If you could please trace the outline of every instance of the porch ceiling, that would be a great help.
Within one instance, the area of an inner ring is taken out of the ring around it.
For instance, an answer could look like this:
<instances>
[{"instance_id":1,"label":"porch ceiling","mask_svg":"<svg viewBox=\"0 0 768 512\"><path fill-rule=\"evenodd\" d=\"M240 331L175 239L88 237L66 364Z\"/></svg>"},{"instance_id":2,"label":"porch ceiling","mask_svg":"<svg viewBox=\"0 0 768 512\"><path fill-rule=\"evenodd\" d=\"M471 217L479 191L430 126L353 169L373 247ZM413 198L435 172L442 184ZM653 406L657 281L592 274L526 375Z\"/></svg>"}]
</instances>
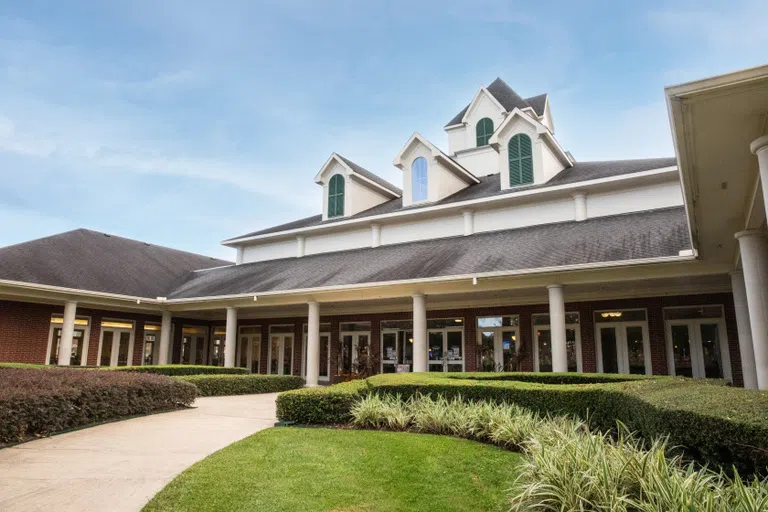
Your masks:
<instances>
[{"instance_id":1,"label":"porch ceiling","mask_svg":"<svg viewBox=\"0 0 768 512\"><path fill-rule=\"evenodd\" d=\"M738 249L733 234L748 227L758 227L766 221L762 195L758 183L759 176L757 159L750 151L750 143L766 133L768 116L768 66L756 68L667 88L666 92L670 118L672 126L694 245L700 257L708 261L732 262Z\"/></svg>"}]
</instances>

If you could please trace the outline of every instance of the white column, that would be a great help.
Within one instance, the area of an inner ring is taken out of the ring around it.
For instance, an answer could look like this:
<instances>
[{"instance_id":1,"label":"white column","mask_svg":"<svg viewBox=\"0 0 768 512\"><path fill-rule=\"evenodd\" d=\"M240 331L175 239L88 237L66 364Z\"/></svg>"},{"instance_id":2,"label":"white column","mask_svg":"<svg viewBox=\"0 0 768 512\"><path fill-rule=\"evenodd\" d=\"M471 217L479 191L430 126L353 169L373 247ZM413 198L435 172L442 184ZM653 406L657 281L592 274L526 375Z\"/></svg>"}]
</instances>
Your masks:
<instances>
[{"instance_id":1,"label":"white column","mask_svg":"<svg viewBox=\"0 0 768 512\"><path fill-rule=\"evenodd\" d=\"M730 273L738 335L743 379L745 388L754 390L757 389L757 379L755 365L755 358L753 345L747 301L747 294L744 279L744 275L742 270L735 270Z\"/></svg>"},{"instance_id":2,"label":"white column","mask_svg":"<svg viewBox=\"0 0 768 512\"><path fill-rule=\"evenodd\" d=\"M553 372L568 372L568 367L566 338L564 296L562 285L548 285L549 299L549 310L551 341Z\"/></svg>"},{"instance_id":3,"label":"white column","mask_svg":"<svg viewBox=\"0 0 768 512\"><path fill-rule=\"evenodd\" d=\"M587 209L587 205L586 194L580 192L578 193L574 193L572 196L574 200L575 216L575 221L582 221L588 219Z\"/></svg>"},{"instance_id":4,"label":"white column","mask_svg":"<svg viewBox=\"0 0 768 512\"><path fill-rule=\"evenodd\" d=\"M462 212L464 224L464 236L468 236L474 234L474 210L465 210Z\"/></svg>"},{"instance_id":5,"label":"white column","mask_svg":"<svg viewBox=\"0 0 768 512\"><path fill-rule=\"evenodd\" d=\"M421 294L413 294L413 372L428 372L427 336L426 305L425 295Z\"/></svg>"},{"instance_id":6,"label":"white column","mask_svg":"<svg viewBox=\"0 0 768 512\"><path fill-rule=\"evenodd\" d=\"M159 345L157 364L164 365L169 363L169 359L172 319L172 315L170 311L163 311L162 315Z\"/></svg>"},{"instance_id":7,"label":"white column","mask_svg":"<svg viewBox=\"0 0 768 512\"><path fill-rule=\"evenodd\" d=\"M768 216L768 134L757 139L751 143L750 148L751 152L756 155L758 159L759 169L766 213Z\"/></svg>"},{"instance_id":8,"label":"white column","mask_svg":"<svg viewBox=\"0 0 768 512\"><path fill-rule=\"evenodd\" d=\"M768 239L765 232L760 230L748 230L735 234L739 242L742 263L755 361L755 367L758 389L763 390L768 389Z\"/></svg>"},{"instance_id":9,"label":"white column","mask_svg":"<svg viewBox=\"0 0 768 512\"><path fill-rule=\"evenodd\" d=\"M311 300L308 304L308 322L307 343L306 376L306 387L317 387L319 375L319 361L320 335L319 331L320 327L320 320L319 303Z\"/></svg>"},{"instance_id":10,"label":"white column","mask_svg":"<svg viewBox=\"0 0 768 512\"><path fill-rule=\"evenodd\" d=\"M376 223L372 224L371 223L372 243L371 247L375 248L381 246L381 225Z\"/></svg>"},{"instance_id":11,"label":"white column","mask_svg":"<svg viewBox=\"0 0 768 512\"><path fill-rule=\"evenodd\" d=\"M75 301L67 301L64 306L63 321L57 361L58 365L63 366L70 366L74 330L77 304ZM84 340L81 342L85 343L89 340Z\"/></svg>"},{"instance_id":12,"label":"white column","mask_svg":"<svg viewBox=\"0 0 768 512\"><path fill-rule=\"evenodd\" d=\"M297 241L297 257L301 257L305 256L306 237L302 235L300 235L296 237Z\"/></svg>"},{"instance_id":13,"label":"white column","mask_svg":"<svg viewBox=\"0 0 768 512\"><path fill-rule=\"evenodd\" d=\"M235 366L235 353L237 334L237 309L233 307L228 307L226 310L226 329L225 336L224 359L224 366L230 368Z\"/></svg>"}]
</instances>

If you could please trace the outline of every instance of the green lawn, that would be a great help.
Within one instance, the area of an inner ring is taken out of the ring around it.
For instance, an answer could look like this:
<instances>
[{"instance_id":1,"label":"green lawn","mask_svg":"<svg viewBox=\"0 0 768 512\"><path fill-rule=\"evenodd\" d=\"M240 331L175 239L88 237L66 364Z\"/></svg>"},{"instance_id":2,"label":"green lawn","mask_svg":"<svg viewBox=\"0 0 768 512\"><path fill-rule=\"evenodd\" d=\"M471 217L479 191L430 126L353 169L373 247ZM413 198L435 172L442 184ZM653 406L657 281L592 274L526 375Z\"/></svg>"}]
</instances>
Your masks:
<instances>
[{"instance_id":1,"label":"green lawn","mask_svg":"<svg viewBox=\"0 0 768 512\"><path fill-rule=\"evenodd\" d=\"M406 433L310 428L273 428L255 434L212 455L188 469L167 486L145 507L145 511L314 511L357 512L425 511L500 511L508 509L506 491L516 476L521 455L475 442L448 437Z\"/></svg>"}]
</instances>

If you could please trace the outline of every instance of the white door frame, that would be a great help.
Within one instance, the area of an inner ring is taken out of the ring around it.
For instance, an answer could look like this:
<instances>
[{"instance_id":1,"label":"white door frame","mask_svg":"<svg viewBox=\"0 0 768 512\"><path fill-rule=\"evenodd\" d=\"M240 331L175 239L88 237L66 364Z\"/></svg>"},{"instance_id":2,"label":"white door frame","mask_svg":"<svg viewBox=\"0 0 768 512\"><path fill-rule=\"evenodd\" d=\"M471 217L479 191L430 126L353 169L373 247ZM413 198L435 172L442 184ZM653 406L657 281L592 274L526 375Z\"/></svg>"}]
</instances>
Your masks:
<instances>
[{"instance_id":1,"label":"white door frame","mask_svg":"<svg viewBox=\"0 0 768 512\"><path fill-rule=\"evenodd\" d=\"M340 355L344 345L344 336L353 336L352 345L352 357L351 364L354 369L358 360L358 353L359 337L363 335L367 336L368 342L368 350L370 355L371 345L371 331L340 331Z\"/></svg>"},{"instance_id":2,"label":"white door frame","mask_svg":"<svg viewBox=\"0 0 768 512\"><path fill-rule=\"evenodd\" d=\"M270 332L269 337L267 368L267 374L272 374L271 368L272 354L272 341L273 337L277 337L280 339L278 359L279 363L275 375L285 375L284 370L284 358L285 354L286 338L290 338L291 350L290 373L287 375L293 375L293 362L295 355L294 351L295 349L295 333L276 333Z\"/></svg>"},{"instance_id":3,"label":"white door frame","mask_svg":"<svg viewBox=\"0 0 768 512\"><path fill-rule=\"evenodd\" d=\"M236 366L242 361L242 351L245 345L247 363L247 367L252 373L253 359L253 344L254 340L258 339L259 345L259 353L261 353L261 332L243 333L243 329L249 329L258 328L258 326L246 325L248 326L240 326L238 329L237 347ZM242 342L243 338L247 340L245 344ZM257 369L256 373L260 373L260 368Z\"/></svg>"},{"instance_id":4,"label":"white door frame","mask_svg":"<svg viewBox=\"0 0 768 512\"><path fill-rule=\"evenodd\" d=\"M648 329L648 320L639 321L599 322L595 322L595 331L597 362L597 373L603 373L602 340L601 328L615 328L616 340L618 371L619 374L629 374L629 368L628 349L626 335L626 327L642 327L644 359L645 375L652 375L652 367Z\"/></svg>"},{"instance_id":5,"label":"white door frame","mask_svg":"<svg viewBox=\"0 0 768 512\"><path fill-rule=\"evenodd\" d=\"M84 345L81 354L81 359L79 365L82 366L87 365L87 360L88 350L90 343L90 338L91 316L76 316L76 319L87 319L88 323L86 326L79 326L75 325L75 331L80 327L84 331L83 338ZM56 328L62 328L63 324L50 322L48 342L44 364L49 366L52 349L53 339L53 335Z\"/></svg>"},{"instance_id":6,"label":"white door frame","mask_svg":"<svg viewBox=\"0 0 768 512\"><path fill-rule=\"evenodd\" d=\"M120 347L120 334L125 333L129 334L127 366L133 366L132 360L133 360L135 325L132 329L112 327L102 327L100 330L100 337L98 350L97 354L96 365L101 367L101 358L104 336L104 332L113 332L112 352L110 356L110 366L117 366ZM128 323L128 321L120 320L119 321ZM143 351L142 353L142 360L143 358Z\"/></svg>"},{"instance_id":7,"label":"white door frame","mask_svg":"<svg viewBox=\"0 0 768 512\"><path fill-rule=\"evenodd\" d=\"M320 375L318 377L319 381L323 381L325 382L330 381L331 370L330 359L331 339L330 332L324 331L319 332L320 343L322 344L323 337L326 337L327 348L326 353L327 375L324 377ZM306 377L307 347L308 332L303 334L302 345L302 359L301 376Z\"/></svg>"},{"instance_id":8,"label":"white door frame","mask_svg":"<svg viewBox=\"0 0 768 512\"><path fill-rule=\"evenodd\" d=\"M442 333L443 343L443 353L447 352L448 346L448 332L460 332L462 336L461 346L462 354L462 358L460 361L462 367L462 371L464 371L466 358L464 329L463 326L435 328L427 330L427 360L428 364L427 368L428 372L431 366L443 365L442 371L447 373L447 366L450 364L459 364L459 361L451 361L447 360L433 361L428 358L429 349L429 344L428 342L430 333Z\"/></svg>"},{"instance_id":9,"label":"white door frame","mask_svg":"<svg viewBox=\"0 0 768 512\"><path fill-rule=\"evenodd\" d=\"M575 331L575 347L577 359L577 373L583 373L581 333L580 323L576 324L566 324L565 328L566 330L571 329ZM535 325L532 318L532 339L534 340L533 344L534 370L536 372L540 372L539 347L539 341L536 335L536 330L547 330L551 332L551 324L543 325ZM566 316L570 314L579 314L576 312L566 312ZM548 316L548 314L542 314L542 316ZM534 314L532 316L538 316Z\"/></svg>"},{"instance_id":10,"label":"white door frame","mask_svg":"<svg viewBox=\"0 0 768 512\"><path fill-rule=\"evenodd\" d=\"M520 351L519 324L515 326L499 326L483 328L484 327L476 327L476 341L478 348L482 346L482 332L493 332L494 346L494 365L501 363L503 366L503 332L508 331L514 333L515 349L515 353Z\"/></svg>"},{"instance_id":11,"label":"white door frame","mask_svg":"<svg viewBox=\"0 0 768 512\"><path fill-rule=\"evenodd\" d=\"M410 332L412 333L412 328L411 330L396 328L382 328L380 331L380 364L379 373L383 373L385 364L391 364L396 366L403 356L402 352L402 348L399 342L400 332L404 333L404 343L409 341L405 337L405 333ZM387 333L395 335L395 360L385 359L384 354L384 337ZM413 364L411 361L411 371Z\"/></svg>"},{"instance_id":12,"label":"white door frame","mask_svg":"<svg viewBox=\"0 0 768 512\"><path fill-rule=\"evenodd\" d=\"M687 326L689 331L689 340L691 352L693 378L705 378L705 374L700 325L705 324L716 324L718 328L718 336L719 352L722 368L723 378L732 383L732 370L729 351L729 346L725 320L722 316L718 318L676 319L665 320L666 351L669 375L675 376L674 350L671 330L672 326L681 325Z\"/></svg>"}]
</instances>

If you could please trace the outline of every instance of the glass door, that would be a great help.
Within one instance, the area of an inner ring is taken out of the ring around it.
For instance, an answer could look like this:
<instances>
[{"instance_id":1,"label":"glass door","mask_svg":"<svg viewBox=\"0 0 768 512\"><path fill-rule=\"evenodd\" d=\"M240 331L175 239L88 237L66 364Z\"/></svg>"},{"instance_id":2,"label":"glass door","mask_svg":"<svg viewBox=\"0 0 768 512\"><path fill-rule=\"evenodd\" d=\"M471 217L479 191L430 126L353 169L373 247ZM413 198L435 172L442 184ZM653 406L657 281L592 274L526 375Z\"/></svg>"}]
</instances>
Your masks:
<instances>
[{"instance_id":1,"label":"glass door","mask_svg":"<svg viewBox=\"0 0 768 512\"><path fill-rule=\"evenodd\" d=\"M411 330L393 329L382 329L382 365L381 369L382 373L395 373L397 369L397 365L407 365L410 372L413 362L413 334Z\"/></svg>"},{"instance_id":2,"label":"glass door","mask_svg":"<svg viewBox=\"0 0 768 512\"><path fill-rule=\"evenodd\" d=\"M202 327L184 327L182 331L181 360L181 364L203 365L208 364L208 354L207 337L206 333L207 329Z\"/></svg>"},{"instance_id":3,"label":"glass door","mask_svg":"<svg viewBox=\"0 0 768 512\"><path fill-rule=\"evenodd\" d=\"M130 365L130 349L132 334L132 330L110 329L102 329L102 337L98 362L100 366L126 366Z\"/></svg>"},{"instance_id":4,"label":"glass door","mask_svg":"<svg viewBox=\"0 0 768 512\"><path fill-rule=\"evenodd\" d=\"M76 327L73 332L72 347L70 361L70 365L80 365L84 363L83 356L84 348L86 343L85 339L85 329ZM50 354L49 363L53 365L58 364L58 354L60 345L62 328L60 327L54 327L52 335L52 349Z\"/></svg>"},{"instance_id":5,"label":"glass door","mask_svg":"<svg viewBox=\"0 0 768 512\"><path fill-rule=\"evenodd\" d=\"M330 381L330 324L321 324L320 328L321 330L319 340L319 381ZM302 377L306 377L307 349L307 326L305 323L302 348L302 367L301 372Z\"/></svg>"},{"instance_id":6,"label":"glass door","mask_svg":"<svg viewBox=\"0 0 768 512\"><path fill-rule=\"evenodd\" d=\"M648 338L646 322L618 322L614 323L597 323L598 345L598 373L645 374L651 374L650 349Z\"/></svg>"},{"instance_id":7,"label":"glass door","mask_svg":"<svg viewBox=\"0 0 768 512\"><path fill-rule=\"evenodd\" d=\"M210 354L206 354L210 356L210 365L215 366L224 366L224 356L226 333L226 329L221 327L216 327L211 329L212 333L210 347Z\"/></svg>"},{"instance_id":8,"label":"glass door","mask_svg":"<svg viewBox=\"0 0 768 512\"><path fill-rule=\"evenodd\" d=\"M427 334L428 340L428 371L447 372L445 371L460 372L464 370L463 328L429 329Z\"/></svg>"},{"instance_id":9,"label":"glass door","mask_svg":"<svg viewBox=\"0 0 768 512\"><path fill-rule=\"evenodd\" d=\"M534 371L541 372L553 372L552 353L552 345L550 319L548 314L536 314L532 318L534 341ZM565 313L566 327L567 372L582 372L582 367L580 325L580 318L578 313Z\"/></svg>"},{"instance_id":10,"label":"glass door","mask_svg":"<svg viewBox=\"0 0 768 512\"><path fill-rule=\"evenodd\" d=\"M720 378L731 379L730 360L727 347L727 342L724 338L725 324L723 318L700 318L686 320L668 319L666 323L668 370L671 375L686 376L696 378ZM675 312L672 316L679 316L680 312Z\"/></svg>"},{"instance_id":11,"label":"glass door","mask_svg":"<svg viewBox=\"0 0 768 512\"><path fill-rule=\"evenodd\" d=\"M361 373L366 370L365 365L367 362L370 349L370 332L341 332L341 349L339 361L340 362L339 375L348 375Z\"/></svg>"},{"instance_id":12,"label":"glass door","mask_svg":"<svg viewBox=\"0 0 768 512\"><path fill-rule=\"evenodd\" d=\"M292 375L292 367L293 345L294 338L293 334L281 333L274 333L270 335L269 360L268 374L285 375Z\"/></svg>"},{"instance_id":13,"label":"glass door","mask_svg":"<svg viewBox=\"0 0 768 512\"><path fill-rule=\"evenodd\" d=\"M248 368L253 373L260 373L261 337L261 327L243 326L240 330L239 342L237 346L237 363L239 367Z\"/></svg>"}]
</instances>

